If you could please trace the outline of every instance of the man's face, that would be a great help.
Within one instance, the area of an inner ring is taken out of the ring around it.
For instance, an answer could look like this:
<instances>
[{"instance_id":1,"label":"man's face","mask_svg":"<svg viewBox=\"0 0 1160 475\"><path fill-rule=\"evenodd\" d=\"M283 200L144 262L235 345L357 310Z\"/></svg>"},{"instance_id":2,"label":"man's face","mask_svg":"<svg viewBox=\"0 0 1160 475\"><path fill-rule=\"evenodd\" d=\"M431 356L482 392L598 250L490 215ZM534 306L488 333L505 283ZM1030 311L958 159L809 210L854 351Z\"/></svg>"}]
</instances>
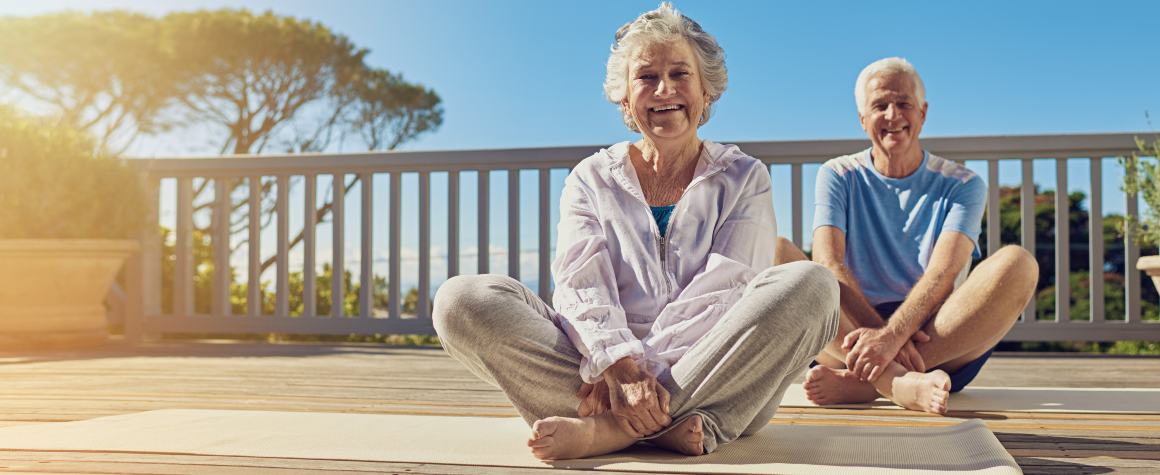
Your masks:
<instances>
[{"instance_id":1,"label":"man's face","mask_svg":"<svg viewBox=\"0 0 1160 475\"><path fill-rule=\"evenodd\" d=\"M891 157L901 157L912 151L922 152L918 140L926 115L927 103L917 104L914 81L908 74L886 73L871 78L866 85L866 103L865 110L859 114L861 124L871 140L875 149Z\"/></svg>"}]
</instances>

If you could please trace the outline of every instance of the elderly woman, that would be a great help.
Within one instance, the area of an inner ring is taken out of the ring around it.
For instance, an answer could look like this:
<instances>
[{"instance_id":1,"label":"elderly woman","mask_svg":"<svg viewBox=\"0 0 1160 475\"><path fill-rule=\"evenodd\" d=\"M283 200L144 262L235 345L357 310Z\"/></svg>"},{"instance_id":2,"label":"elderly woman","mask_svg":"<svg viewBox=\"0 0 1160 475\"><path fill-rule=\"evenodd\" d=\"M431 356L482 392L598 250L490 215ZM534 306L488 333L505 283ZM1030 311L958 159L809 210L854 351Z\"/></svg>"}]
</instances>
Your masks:
<instances>
[{"instance_id":1,"label":"elderly woman","mask_svg":"<svg viewBox=\"0 0 1160 475\"><path fill-rule=\"evenodd\" d=\"M816 264L801 262L771 268L776 236L769 175L765 165L736 148L700 139L697 134L728 82L722 49L700 26L665 3L621 28L612 47L604 88L608 99L620 107L627 127L643 136L638 141L618 143L583 160L568 177L562 194L555 274L554 310L514 279L502 276L459 276L445 283L435 298L434 323L446 351L482 379L502 389L533 430L528 444L540 459L580 458L616 451L642 440L687 455L701 455L767 425L788 386L837 331L838 286L828 270Z\"/></svg>"}]
</instances>

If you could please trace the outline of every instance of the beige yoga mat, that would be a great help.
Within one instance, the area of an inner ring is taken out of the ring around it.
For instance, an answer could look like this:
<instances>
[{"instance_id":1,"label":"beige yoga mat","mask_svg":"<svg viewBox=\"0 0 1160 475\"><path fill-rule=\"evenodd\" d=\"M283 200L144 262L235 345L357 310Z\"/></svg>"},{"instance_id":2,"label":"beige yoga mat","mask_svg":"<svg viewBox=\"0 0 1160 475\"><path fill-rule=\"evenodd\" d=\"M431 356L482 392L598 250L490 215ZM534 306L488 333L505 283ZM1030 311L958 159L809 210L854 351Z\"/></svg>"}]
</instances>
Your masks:
<instances>
[{"instance_id":1,"label":"beige yoga mat","mask_svg":"<svg viewBox=\"0 0 1160 475\"><path fill-rule=\"evenodd\" d=\"M716 453L700 457L687 457L644 447L602 457L545 464L532 457L525 443L530 430L520 418L501 418L199 410L160 410L73 422L41 424L0 428L0 450L103 451L427 463L508 467L548 467L669 473L755 473L815 474L926 473L940 471L979 474L1020 474L1018 466L985 425L975 419L955 426L910 428L789 425L769 425L756 435L722 446Z\"/></svg>"},{"instance_id":2,"label":"beige yoga mat","mask_svg":"<svg viewBox=\"0 0 1160 475\"><path fill-rule=\"evenodd\" d=\"M1146 388L1049 388L1019 387L1011 388L989 387L968 387L950 397L949 411L997 412L1001 411L1024 412L1095 413L1135 414L1160 414L1160 389ZM794 384L787 391L780 405L784 407L817 407L806 396L801 384ZM869 403L827 406L843 408L900 408L884 398Z\"/></svg>"}]
</instances>

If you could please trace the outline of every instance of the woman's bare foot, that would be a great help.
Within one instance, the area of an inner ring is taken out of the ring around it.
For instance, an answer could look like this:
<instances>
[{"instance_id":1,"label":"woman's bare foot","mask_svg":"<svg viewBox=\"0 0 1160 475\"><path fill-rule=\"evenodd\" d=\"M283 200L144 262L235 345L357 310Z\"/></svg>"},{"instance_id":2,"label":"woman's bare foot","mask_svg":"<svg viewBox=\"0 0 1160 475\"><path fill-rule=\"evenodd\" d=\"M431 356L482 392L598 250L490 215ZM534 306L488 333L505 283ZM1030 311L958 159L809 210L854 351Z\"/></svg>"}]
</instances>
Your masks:
<instances>
[{"instance_id":1,"label":"woman's bare foot","mask_svg":"<svg viewBox=\"0 0 1160 475\"><path fill-rule=\"evenodd\" d=\"M681 422L663 435L651 440L652 443L660 447L685 455L696 456L704 454L703 439L703 426L701 416L695 414Z\"/></svg>"},{"instance_id":2,"label":"woman's bare foot","mask_svg":"<svg viewBox=\"0 0 1160 475\"><path fill-rule=\"evenodd\" d=\"M611 413L607 412L598 416L580 418L550 417L537 421L533 424L531 436L528 441L528 446L532 448L533 455L540 460L557 460L582 458L615 452L633 444L636 440L623 432L612 417Z\"/></svg>"},{"instance_id":3,"label":"woman's bare foot","mask_svg":"<svg viewBox=\"0 0 1160 475\"><path fill-rule=\"evenodd\" d=\"M861 403L872 401L879 397L878 391L870 383L862 381L846 369L834 369L821 365L817 365L809 370L805 381L803 385L808 399L815 404L822 405Z\"/></svg>"},{"instance_id":4,"label":"woman's bare foot","mask_svg":"<svg viewBox=\"0 0 1160 475\"><path fill-rule=\"evenodd\" d=\"M951 382L948 374L941 370L934 370L928 373L909 372L892 380L891 385L891 394L887 396L895 403L908 409L944 415L947 411Z\"/></svg>"}]
</instances>

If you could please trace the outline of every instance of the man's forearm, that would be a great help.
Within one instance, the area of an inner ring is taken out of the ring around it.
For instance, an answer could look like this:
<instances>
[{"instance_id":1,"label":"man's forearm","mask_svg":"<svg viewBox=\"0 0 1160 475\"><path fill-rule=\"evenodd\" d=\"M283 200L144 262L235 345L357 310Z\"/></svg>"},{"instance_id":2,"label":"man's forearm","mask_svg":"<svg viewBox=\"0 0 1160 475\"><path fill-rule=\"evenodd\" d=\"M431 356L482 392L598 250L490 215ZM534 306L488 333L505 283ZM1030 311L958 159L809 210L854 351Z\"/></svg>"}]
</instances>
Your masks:
<instances>
[{"instance_id":1,"label":"man's forearm","mask_svg":"<svg viewBox=\"0 0 1160 475\"><path fill-rule=\"evenodd\" d=\"M953 290L954 283L953 276L942 272L929 272L922 277L888 321L887 328L897 334L909 336L921 329L940 307Z\"/></svg>"},{"instance_id":2,"label":"man's forearm","mask_svg":"<svg viewBox=\"0 0 1160 475\"><path fill-rule=\"evenodd\" d=\"M840 291L840 307L843 313L854 323L859 327L879 328L885 324L884 318L869 304L855 278L844 265L826 265L834 273L839 283Z\"/></svg>"}]
</instances>

